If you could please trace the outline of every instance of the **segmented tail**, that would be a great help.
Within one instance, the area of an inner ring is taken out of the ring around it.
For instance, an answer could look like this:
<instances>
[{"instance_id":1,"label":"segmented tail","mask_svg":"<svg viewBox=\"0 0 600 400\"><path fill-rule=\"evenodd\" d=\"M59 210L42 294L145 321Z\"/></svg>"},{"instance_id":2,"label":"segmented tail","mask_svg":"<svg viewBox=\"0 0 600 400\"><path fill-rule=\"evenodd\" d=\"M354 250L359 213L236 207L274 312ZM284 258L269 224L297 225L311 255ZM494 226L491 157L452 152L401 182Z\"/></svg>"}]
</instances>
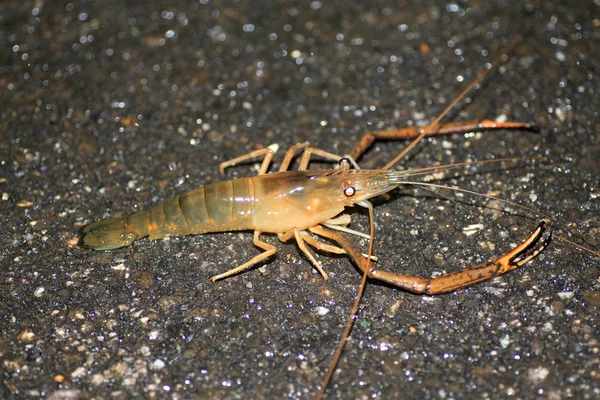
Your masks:
<instances>
[{"instance_id":1,"label":"segmented tail","mask_svg":"<svg viewBox=\"0 0 600 400\"><path fill-rule=\"evenodd\" d=\"M130 245L133 241L146 237L150 240L161 239L167 237L178 237L193 234L203 234L209 232L220 232L236 230L254 230L253 213L254 199L254 185L249 177L235 180L215 183L182 194L149 210L122 217L118 217L90 224L83 229L83 243L85 247L97 250L110 250Z\"/></svg>"},{"instance_id":2,"label":"segmented tail","mask_svg":"<svg viewBox=\"0 0 600 400\"><path fill-rule=\"evenodd\" d=\"M83 231L83 242L84 246L95 250L110 250L130 245L133 241L148 235L148 232L142 232L139 228L144 225L138 224L128 224L128 219L138 215L134 214L133 216L125 217L118 217L93 223L85 227ZM134 232L133 225L137 228Z\"/></svg>"}]
</instances>

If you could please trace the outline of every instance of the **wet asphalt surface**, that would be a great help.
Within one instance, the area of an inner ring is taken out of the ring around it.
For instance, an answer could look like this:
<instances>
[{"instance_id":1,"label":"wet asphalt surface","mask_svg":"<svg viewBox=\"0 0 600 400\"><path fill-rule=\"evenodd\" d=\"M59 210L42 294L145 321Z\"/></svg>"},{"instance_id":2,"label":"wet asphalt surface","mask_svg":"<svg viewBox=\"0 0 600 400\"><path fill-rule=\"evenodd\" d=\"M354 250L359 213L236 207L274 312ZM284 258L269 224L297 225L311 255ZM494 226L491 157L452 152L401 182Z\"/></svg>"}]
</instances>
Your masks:
<instances>
[{"instance_id":1,"label":"wet asphalt surface","mask_svg":"<svg viewBox=\"0 0 600 400\"><path fill-rule=\"evenodd\" d=\"M446 121L498 117L539 124L540 132L500 131L426 141L399 164L404 168L515 156L520 162L454 169L443 174L441 182L510 200L552 216L554 229L568 229L560 234L597 249L600 230L600 78L600 19L594 2L478 2L470 9L463 3L425 2L416 7L381 1L377 5L279 2L170 1L137 2L4 2L0 7L0 277L0 396L7 398L313 398L320 386L360 283L360 273L345 256L318 255L331 279L325 283L295 245L268 238L280 251L261 267L212 285L209 278L257 255L249 233L227 233L156 241L140 240L130 247L108 252L94 252L80 247L80 228L95 220L135 212L207 183L255 174L252 165L235 167L219 177L218 163L274 142L284 148L305 139L330 152L345 153L364 131L428 123L533 19L533 28L483 85L451 112ZM486 283L440 296L417 296L370 281L351 335L326 398L598 398L600 394L600 258L556 240L540 256L522 268ZM447 193L455 202L430 192L406 188L375 202L378 265L387 270L430 277L500 256L527 236L543 217L481 197ZM360 161L363 168L381 167L407 144L403 141L379 143ZM366 232L368 225L364 212L357 211L352 227Z\"/></svg>"}]
</instances>

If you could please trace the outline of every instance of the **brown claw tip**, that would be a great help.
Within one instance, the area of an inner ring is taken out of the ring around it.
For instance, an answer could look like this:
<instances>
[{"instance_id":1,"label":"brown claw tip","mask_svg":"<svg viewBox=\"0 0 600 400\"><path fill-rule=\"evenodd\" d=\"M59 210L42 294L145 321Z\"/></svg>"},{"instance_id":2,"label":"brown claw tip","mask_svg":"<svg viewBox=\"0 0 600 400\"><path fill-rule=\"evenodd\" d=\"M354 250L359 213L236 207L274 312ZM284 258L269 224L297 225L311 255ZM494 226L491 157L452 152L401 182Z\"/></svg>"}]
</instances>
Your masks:
<instances>
[{"instance_id":1,"label":"brown claw tip","mask_svg":"<svg viewBox=\"0 0 600 400\"><path fill-rule=\"evenodd\" d=\"M541 241L540 241L546 231L546 221L541 221L532 236L534 236L532 241L528 245L525 249L524 249L511 260L514 263L520 266L523 265L538 255L548 246L552 239L552 231L550 230L545 238Z\"/></svg>"}]
</instances>

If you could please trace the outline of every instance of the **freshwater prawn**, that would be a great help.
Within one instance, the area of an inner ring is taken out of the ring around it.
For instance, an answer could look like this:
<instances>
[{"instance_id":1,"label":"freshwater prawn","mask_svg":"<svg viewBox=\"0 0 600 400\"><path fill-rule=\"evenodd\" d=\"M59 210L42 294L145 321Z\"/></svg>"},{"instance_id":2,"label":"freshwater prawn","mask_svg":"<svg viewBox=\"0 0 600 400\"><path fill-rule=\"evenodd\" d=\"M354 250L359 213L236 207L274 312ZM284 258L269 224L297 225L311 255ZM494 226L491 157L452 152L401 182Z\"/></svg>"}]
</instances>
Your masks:
<instances>
[{"instance_id":1,"label":"freshwater prawn","mask_svg":"<svg viewBox=\"0 0 600 400\"><path fill-rule=\"evenodd\" d=\"M277 253L276 247L260 239L261 233L275 233L283 243L294 237L299 247L326 281L327 275L306 244L323 251L339 254L350 254L364 271L362 262L354 252L340 235L324 229L323 226L343 232L362 235L346 227L351 221L351 216L342 214L346 207L361 206L368 209L371 229L367 259L372 259L373 236L373 207L368 200L388 192L406 183L406 176L447 168L446 166L404 171L390 169L409 150L410 146L384 168L375 170L351 169L351 164L356 164L352 156L343 157L309 146L309 141L291 147L286 153L278 173L266 174L276 149L273 145L220 164L220 170L245 160L265 155L257 176L214 183L182 194L147 211L96 222L85 227L83 241L86 247L96 250L110 250L130 245L133 241L147 237L151 240L195 234L249 230L253 231L253 243L264 251L243 264L211 278L213 282L237 274ZM368 270L368 277L387 282L410 292L433 294L444 293L497 276L526 263L542 251L549 242L549 237L541 242L546 225L542 222L527 240L506 255L496 260L429 280L373 269ZM475 126L481 129L531 129L531 125L520 123L500 123L484 120L439 125L438 130L431 132L424 130L417 137L469 131ZM326 170L308 170L311 154L338 161L338 168ZM377 137L372 134L364 136L352 153L359 156ZM297 172L287 170L297 150L304 150ZM337 242L342 248L329 245L314 238L310 233ZM402 133L406 135L415 130L408 129Z\"/></svg>"},{"instance_id":2,"label":"freshwater prawn","mask_svg":"<svg viewBox=\"0 0 600 400\"><path fill-rule=\"evenodd\" d=\"M449 292L498 276L525 264L542 252L549 244L552 236L543 220L524 241L499 258L431 279L400 274L375 268L373 264L374 222L373 207L369 200L407 183L407 176L442 169L448 167L435 167L405 171L393 170L394 165L425 137L469 132L475 130L515 129L532 130L532 125L516 122L497 122L486 120L445 123L439 122L454 105L482 79L516 43L520 36L500 54L487 70L483 72L429 125L421 129L413 128L367 132L345 157L311 147L308 142L292 146L287 151L278 172L267 174L276 150L275 145L260 149L221 164L220 171L241 162L259 157L264 157L257 176L213 183L182 194L149 210L92 223L83 229L83 243L85 247L96 250L110 250L130 245L133 241L147 237L151 240L212 232L253 231L253 244L263 251L241 265L210 278L213 282L239 273L269 258L277 252L277 247L260 239L263 233L276 234L283 243L294 238L298 246L326 281L328 276L307 245L321 251L348 255L364 274L350 318L317 397L322 397L334 370L352 325L367 278L379 280L413 293L439 294ZM411 143L397 156L381 169L365 170L358 168L356 162L375 140L401 140L412 139ZM366 207L369 215L369 250L365 255L349 240L345 233L363 235L348 228L351 217L343 213L346 207ZM335 169L309 170L309 164L312 154L338 163ZM298 170L290 171L289 167L298 151L303 151ZM337 246L322 242L316 236L334 242Z\"/></svg>"}]
</instances>

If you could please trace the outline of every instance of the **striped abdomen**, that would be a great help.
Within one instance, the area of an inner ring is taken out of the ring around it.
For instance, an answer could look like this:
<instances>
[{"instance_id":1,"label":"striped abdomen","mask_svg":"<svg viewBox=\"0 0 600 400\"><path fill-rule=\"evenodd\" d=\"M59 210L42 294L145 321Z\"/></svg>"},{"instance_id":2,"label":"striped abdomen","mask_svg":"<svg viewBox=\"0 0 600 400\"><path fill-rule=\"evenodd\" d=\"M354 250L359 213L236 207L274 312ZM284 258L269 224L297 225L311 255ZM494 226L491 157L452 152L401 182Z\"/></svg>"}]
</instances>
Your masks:
<instances>
[{"instance_id":1,"label":"striped abdomen","mask_svg":"<svg viewBox=\"0 0 600 400\"><path fill-rule=\"evenodd\" d=\"M104 250L117 248L129 245L133 241L147 236L151 240L163 238L167 236L178 236L216 232L253 229L252 212L255 200L253 183L251 178L242 178L234 180L215 183L182 194L149 210L126 216L93 223L85 227L83 240L85 246L98 250Z\"/></svg>"}]
</instances>

